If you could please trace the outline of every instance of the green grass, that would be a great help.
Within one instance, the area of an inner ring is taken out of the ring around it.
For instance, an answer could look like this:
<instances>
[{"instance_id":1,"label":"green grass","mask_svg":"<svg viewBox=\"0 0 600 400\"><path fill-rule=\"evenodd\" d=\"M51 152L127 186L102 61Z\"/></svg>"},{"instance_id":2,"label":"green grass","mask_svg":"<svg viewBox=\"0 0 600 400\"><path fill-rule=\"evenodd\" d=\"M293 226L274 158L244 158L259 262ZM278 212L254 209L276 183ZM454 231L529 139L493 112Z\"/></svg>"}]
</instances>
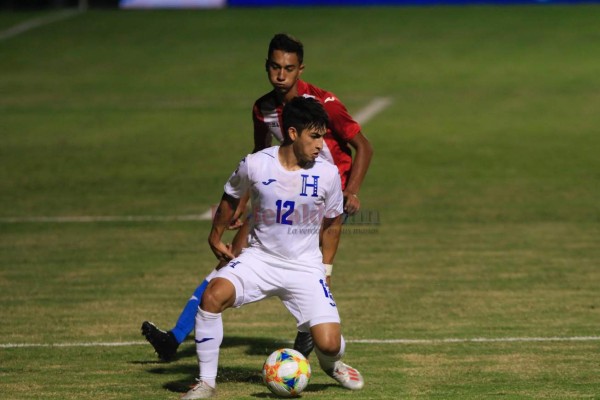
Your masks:
<instances>
[{"instance_id":1,"label":"green grass","mask_svg":"<svg viewBox=\"0 0 600 400\"><path fill-rule=\"evenodd\" d=\"M600 113L598 6L540 7L320 8L162 12L93 11L0 41L0 318L0 344L45 344L140 341L139 326L145 318L169 328L194 287L215 264L206 242L208 222L7 223L6 218L77 216L180 215L202 213L218 200L225 180L240 158L252 148L250 110L253 100L270 89L262 66L268 41L275 32L289 31L306 44L306 80L336 92L354 114L376 97L391 97L394 103L363 127L376 152L361 194L364 209L378 212L380 224L361 232L356 225L347 227L338 253L333 284L347 339L439 339L565 337L598 336L600 321L598 294L600 247ZM600 392L600 341L348 344L347 361L362 370L368 385L356 394L339 389L314 364L314 377L303 397L309 399L484 399L597 399ZM176 399L197 374L194 345L187 341L175 363L159 363L147 344L118 347L0 347L0 391L2 399ZM219 372L220 399L271 398L258 377L265 355L294 337L294 323L276 299L225 313L225 338ZM1 30L40 13L1 13Z\"/></svg>"}]
</instances>

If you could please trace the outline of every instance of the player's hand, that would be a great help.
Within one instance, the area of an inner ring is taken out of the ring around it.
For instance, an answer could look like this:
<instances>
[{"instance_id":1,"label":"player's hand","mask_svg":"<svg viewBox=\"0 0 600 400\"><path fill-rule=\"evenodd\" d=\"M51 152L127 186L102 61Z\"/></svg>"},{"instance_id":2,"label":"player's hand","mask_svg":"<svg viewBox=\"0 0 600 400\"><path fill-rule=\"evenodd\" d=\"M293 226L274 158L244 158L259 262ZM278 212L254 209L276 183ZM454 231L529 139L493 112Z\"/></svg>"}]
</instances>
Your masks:
<instances>
[{"instance_id":1,"label":"player's hand","mask_svg":"<svg viewBox=\"0 0 600 400\"><path fill-rule=\"evenodd\" d=\"M327 286L331 289L331 276L326 276L326 282Z\"/></svg>"},{"instance_id":2,"label":"player's hand","mask_svg":"<svg viewBox=\"0 0 600 400\"><path fill-rule=\"evenodd\" d=\"M243 208L240 203L235 211L233 216L227 229L230 230L236 230L240 228L244 224L244 220L245 202Z\"/></svg>"},{"instance_id":3,"label":"player's hand","mask_svg":"<svg viewBox=\"0 0 600 400\"><path fill-rule=\"evenodd\" d=\"M231 244L225 244L220 241L217 243L210 243L210 246L217 259L221 262L227 263L235 257L233 253Z\"/></svg>"},{"instance_id":4,"label":"player's hand","mask_svg":"<svg viewBox=\"0 0 600 400\"><path fill-rule=\"evenodd\" d=\"M344 210L347 214L352 215L356 213L360 210L360 205L361 207L360 201L357 195L353 193L345 192L344 193Z\"/></svg>"},{"instance_id":5,"label":"player's hand","mask_svg":"<svg viewBox=\"0 0 600 400\"><path fill-rule=\"evenodd\" d=\"M243 226L243 222L242 218L237 218L233 220L232 220L229 225L227 229L230 230L236 230L242 227Z\"/></svg>"}]
</instances>

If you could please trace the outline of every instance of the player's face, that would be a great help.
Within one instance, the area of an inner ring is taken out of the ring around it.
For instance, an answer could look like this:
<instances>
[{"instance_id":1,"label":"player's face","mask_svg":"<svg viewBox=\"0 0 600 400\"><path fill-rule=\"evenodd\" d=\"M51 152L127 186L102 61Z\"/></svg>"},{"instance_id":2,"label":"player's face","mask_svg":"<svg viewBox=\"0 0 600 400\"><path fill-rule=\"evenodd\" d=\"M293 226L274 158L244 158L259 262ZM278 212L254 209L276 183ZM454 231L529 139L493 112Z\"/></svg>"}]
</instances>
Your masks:
<instances>
[{"instance_id":1,"label":"player's face","mask_svg":"<svg viewBox=\"0 0 600 400\"><path fill-rule=\"evenodd\" d=\"M321 129L313 128L308 128L303 130L300 135L295 135L294 146L294 152L300 164L313 163L316 159L323 148L323 138L326 132L325 128Z\"/></svg>"},{"instance_id":2,"label":"player's face","mask_svg":"<svg viewBox=\"0 0 600 400\"><path fill-rule=\"evenodd\" d=\"M296 84L305 66L299 62L297 54L285 52L281 50L274 50L267 62L267 71L270 82L276 91L285 97L288 93L295 96Z\"/></svg>"}]
</instances>

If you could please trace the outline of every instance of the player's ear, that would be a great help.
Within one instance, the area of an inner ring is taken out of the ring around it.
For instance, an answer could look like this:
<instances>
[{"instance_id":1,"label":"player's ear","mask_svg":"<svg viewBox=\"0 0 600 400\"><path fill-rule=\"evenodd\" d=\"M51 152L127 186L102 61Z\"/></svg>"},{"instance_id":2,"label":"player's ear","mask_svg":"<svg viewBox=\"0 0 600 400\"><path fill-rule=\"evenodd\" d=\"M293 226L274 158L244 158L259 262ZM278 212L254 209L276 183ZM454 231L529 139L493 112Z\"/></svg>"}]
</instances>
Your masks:
<instances>
[{"instance_id":1,"label":"player's ear","mask_svg":"<svg viewBox=\"0 0 600 400\"><path fill-rule=\"evenodd\" d=\"M291 141L291 142L295 142L297 139L299 135L299 134L296 128L294 127L289 127L288 130L288 135Z\"/></svg>"},{"instance_id":2,"label":"player's ear","mask_svg":"<svg viewBox=\"0 0 600 400\"><path fill-rule=\"evenodd\" d=\"M298 76L302 75L302 73L304 70L305 65L303 64L302 63L299 67L299 72Z\"/></svg>"}]
</instances>

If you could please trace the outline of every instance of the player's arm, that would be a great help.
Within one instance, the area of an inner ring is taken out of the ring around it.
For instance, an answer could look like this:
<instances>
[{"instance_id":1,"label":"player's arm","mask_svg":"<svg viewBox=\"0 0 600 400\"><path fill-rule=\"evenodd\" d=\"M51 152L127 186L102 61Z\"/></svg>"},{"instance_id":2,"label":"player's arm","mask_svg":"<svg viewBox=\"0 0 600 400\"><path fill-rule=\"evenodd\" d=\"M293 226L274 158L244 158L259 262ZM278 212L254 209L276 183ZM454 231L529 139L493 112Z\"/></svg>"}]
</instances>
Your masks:
<instances>
[{"instance_id":1,"label":"player's arm","mask_svg":"<svg viewBox=\"0 0 600 400\"><path fill-rule=\"evenodd\" d=\"M369 167L373 153L373 149L367 138L362 134L360 125L351 117L343 103L331 93L327 95L335 100L326 102L325 101L324 106L329 116L332 133L339 139L344 141L349 144L354 151L353 163L349 178L343 193L345 202L344 209L348 214L355 214L360 208L360 202L358 198L358 194L362 183Z\"/></svg>"},{"instance_id":2,"label":"player's arm","mask_svg":"<svg viewBox=\"0 0 600 400\"><path fill-rule=\"evenodd\" d=\"M333 265L334 259L338 248L342 224L341 214L336 217L332 218L324 218L322 228L322 243L323 265ZM326 274L327 284L330 285L330 274Z\"/></svg>"},{"instance_id":3,"label":"player's arm","mask_svg":"<svg viewBox=\"0 0 600 400\"><path fill-rule=\"evenodd\" d=\"M243 226L244 222L244 214L246 210L250 195L250 193L248 190L240 199L237 208L230 222L228 229L231 230L235 230L239 229Z\"/></svg>"},{"instance_id":4,"label":"player's arm","mask_svg":"<svg viewBox=\"0 0 600 400\"><path fill-rule=\"evenodd\" d=\"M220 261L228 261L235 258L231 250L231 248L222 242L222 238L225 231L229 226L239 202L239 200L228 194L224 193L215 214L213 221L212 228L209 235L208 241L212 251Z\"/></svg>"},{"instance_id":5,"label":"player's arm","mask_svg":"<svg viewBox=\"0 0 600 400\"><path fill-rule=\"evenodd\" d=\"M352 138L348 142L355 152L353 163L349 178L344 191L345 207L345 211L349 214L355 214L360 208L360 202L358 195L362 183L368 170L373 154L373 149L368 139L360 131Z\"/></svg>"}]
</instances>

